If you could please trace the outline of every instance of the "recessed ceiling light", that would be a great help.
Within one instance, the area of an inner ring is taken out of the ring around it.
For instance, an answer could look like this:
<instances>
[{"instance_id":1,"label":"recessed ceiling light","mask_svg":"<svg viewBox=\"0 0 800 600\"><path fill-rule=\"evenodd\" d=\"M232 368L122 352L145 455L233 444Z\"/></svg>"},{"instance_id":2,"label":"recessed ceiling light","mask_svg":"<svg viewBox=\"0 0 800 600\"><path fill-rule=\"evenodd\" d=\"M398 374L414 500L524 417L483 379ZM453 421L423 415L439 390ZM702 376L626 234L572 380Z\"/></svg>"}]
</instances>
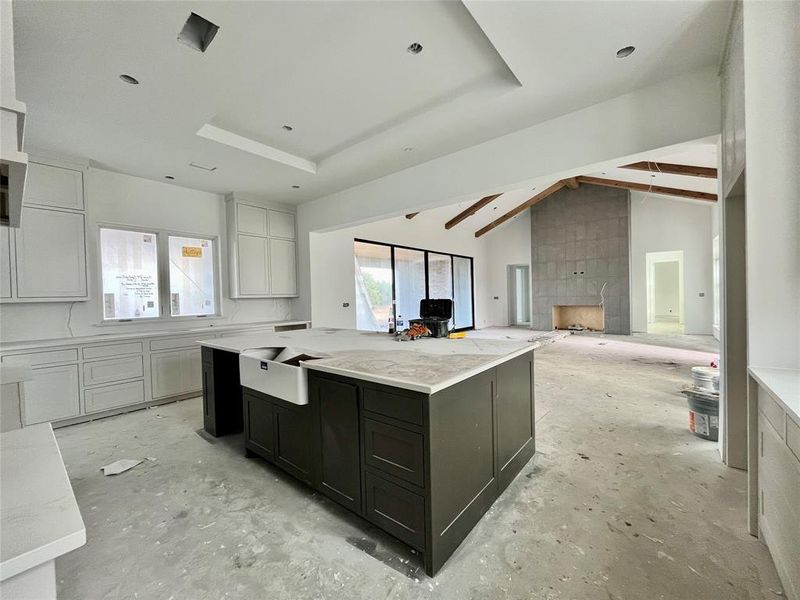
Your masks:
<instances>
[{"instance_id":1,"label":"recessed ceiling light","mask_svg":"<svg viewBox=\"0 0 800 600\"><path fill-rule=\"evenodd\" d=\"M283 125L282 128L283 129L286 131L290 132L293 131L293 127L289 125Z\"/></svg>"},{"instance_id":2,"label":"recessed ceiling light","mask_svg":"<svg viewBox=\"0 0 800 600\"><path fill-rule=\"evenodd\" d=\"M292 185L291 187L294 189L300 189L300 185Z\"/></svg>"},{"instance_id":3,"label":"recessed ceiling light","mask_svg":"<svg viewBox=\"0 0 800 600\"><path fill-rule=\"evenodd\" d=\"M414 148L410 146L407 146L402 148L402 151L406 152L410 152L413 151Z\"/></svg>"},{"instance_id":4,"label":"recessed ceiling light","mask_svg":"<svg viewBox=\"0 0 800 600\"><path fill-rule=\"evenodd\" d=\"M137 79L130 75L126 74L120 74L119 77L123 82L133 85L138 85L139 81Z\"/></svg>"},{"instance_id":5,"label":"recessed ceiling light","mask_svg":"<svg viewBox=\"0 0 800 600\"><path fill-rule=\"evenodd\" d=\"M616 53L617 58L625 58L631 55L635 50L635 46L627 46L618 50Z\"/></svg>"},{"instance_id":6,"label":"recessed ceiling light","mask_svg":"<svg viewBox=\"0 0 800 600\"><path fill-rule=\"evenodd\" d=\"M423 50L423 46L419 43L418 42L414 42L407 47L407 52L414 55L419 54Z\"/></svg>"},{"instance_id":7,"label":"recessed ceiling light","mask_svg":"<svg viewBox=\"0 0 800 600\"><path fill-rule=\"evenodd\" d=\"M170 180L174 180L175 178L174 176L168 175L164 175L165 179Z\"/></svg>"}]
</instances>

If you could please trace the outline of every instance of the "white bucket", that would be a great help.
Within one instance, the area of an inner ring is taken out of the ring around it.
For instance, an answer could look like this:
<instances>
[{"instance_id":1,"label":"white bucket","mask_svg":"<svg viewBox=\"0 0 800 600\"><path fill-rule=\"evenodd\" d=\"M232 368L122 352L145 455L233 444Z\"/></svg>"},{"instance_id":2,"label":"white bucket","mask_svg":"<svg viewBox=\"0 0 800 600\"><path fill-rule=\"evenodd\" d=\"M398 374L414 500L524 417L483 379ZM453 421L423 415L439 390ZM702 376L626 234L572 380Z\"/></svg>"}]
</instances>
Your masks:
<instances>
[{"instance_id":1,"label":"white bucket","mask_svg":"<svg viewBox=\"0 0 800 600\"><path fill-rule=\"evenodd\" d=\"M694 386L698 388L718 392L719 390L719 368L699 366L691 368Z\"/></svg>"}]
</instances>

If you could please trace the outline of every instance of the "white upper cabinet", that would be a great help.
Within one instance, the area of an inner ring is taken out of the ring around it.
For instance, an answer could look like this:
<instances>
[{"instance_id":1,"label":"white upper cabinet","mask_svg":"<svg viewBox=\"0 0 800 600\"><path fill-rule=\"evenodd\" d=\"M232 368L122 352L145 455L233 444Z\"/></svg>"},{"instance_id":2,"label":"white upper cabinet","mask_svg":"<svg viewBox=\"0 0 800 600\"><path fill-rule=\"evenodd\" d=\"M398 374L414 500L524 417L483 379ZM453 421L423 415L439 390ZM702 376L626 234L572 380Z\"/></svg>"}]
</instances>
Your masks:
<instances>
[{"instance_id":1,"label":"white upper cabinet","mask_svg":"<svg viewBox=\"0 0 800 600\"><path fill-rule=\"evenodd\" d=\"M269 235L272 237L294 240L296 236L295 231L295 214L269 209Z\"/></svg>"},{"instance_id":2,"label":"white upper cabinet","mask_svg":"<svg viewBox=\"0 0 800 600\"><path fill-rule=\"evenodd\" d=\"M727 195L745 168L744 77L743 28L741 4L736 2L729 36L723 59L721 73L722 107L721 164L722 168L721 179L723 194Z\"/></svg>"},{"instance_id":3,"label":"white upper cabinet","mask_svg":"<svg viewBox=\"0 0 800 600\"><path fill-rule=\"evenodd\" d=\"M11 267L10 244L10 229L7 227L0 227L0 298L11 298L12 293L11 286Z\"/></svg>"},{"instance_id":4,"label":"white upper cabinet","mask_svg":"<svg viewBox=\"0 0 800 600\"><path fill-rule=\"evenodd\" d=\"M244 233L263 237L267 237L267 209L241 203L238 203L236 207L236 217L238 225L237 229L239 233Z\"/></svg>"},{"instance_id":5,"label":"white upper cabinet","mask_svg":"<svg viewBox=\"0 0 800 600\"><path fill-rule=\"evenodd\" d=\"M239 234L238 239L238 258L239 296L265 296L269 294L269 281L268 277L269 263L267 239L259 237Z\"/></svg>"},{"instance_id":6,"label":"white upper cabinet","mask_svg":"<svg viewBox=\"0 0 800 600\"><path fill-rule=\"evenodd\" d=\"M89 297L87 279L86 250L86 222L82 167L67 163L60 166L31 161L28 169L26 188L19 229L2 228L0 242L0 302L86 301Z\"/></svg>"},{"instance_id":7,"label":"white upper cabinet","mask_svg":"<svg viewBox=\"0 0 800 600\"><path fill-rule=\"evenodd\" d=\"M28 172L24 200L24 205L34 205L77 210L84 210L83 176L81 171L32 162L28 165Z\"/></svg>"},{"instance_id":8,"label":"white upper cabinet","mask_svg":"<svg viewBox=\"0 0 800 600\"><path fill-rule=\"evenodd\" d=\"M295 214L290 208L260 205L250 200L245 200L230 194L226 199L227 234L229 249L229 273L231 297L263 298L296 296L296 243Z\"/></svg>"},{"instance_id":9,"label":"white upper cabinet","mask_svg":"<svg viewBox=\"0 0 800 600\"><path fill-rule=\"evenodd\" d=\"M31 207L23 207L21 228L15 232L15 245L17 288L17 296L21 299L54 298L81 298L87 295L84 217L83 213L78 213Z\"/></svg>"},{"instance_id":10,"label":"white upper cabinet","mask_svg":"<svg viewBox=\"0 0 800 600\"><path fill-rule=\"evenodd\" d=\"M295 242L281 239L269 239L269 249L271 290L273 295L280 295L291 296L296 294L296 275Z\"/></svg>"}]
</instances>

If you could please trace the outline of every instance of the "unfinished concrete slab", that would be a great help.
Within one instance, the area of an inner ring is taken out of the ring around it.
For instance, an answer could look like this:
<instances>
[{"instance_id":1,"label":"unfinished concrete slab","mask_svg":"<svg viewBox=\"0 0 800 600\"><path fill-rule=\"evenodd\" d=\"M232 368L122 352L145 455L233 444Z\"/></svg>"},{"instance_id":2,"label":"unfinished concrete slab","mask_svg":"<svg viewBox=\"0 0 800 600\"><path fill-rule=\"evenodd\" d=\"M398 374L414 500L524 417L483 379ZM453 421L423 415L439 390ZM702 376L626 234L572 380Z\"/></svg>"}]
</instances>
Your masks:
<instances>
[{"instance_id":1,"label":"unfinished concrete slab","mask_svg":"<svg viewBox=\"0 0 800 600\"><path fill-rule=\"evenodd\" d=\"M203 425L199 398L59 430L57 436L87 528L88 544L57 562L60 598L364 598L483 598L675 599L776 599L782 591L766 547L746 532L746 474L721 465L716 444L695 437L688 431L686 403L677 390L690 381L690 366L706 363L713 354L586 336L571 336L536 351L537 454L434 579L425 577L418 557L367 524L258 459L244 459L238 437L211 439L197 433ZM120 475L105 478L98 468L120 458L151 459Z\"/></svg>"}]
</instances>

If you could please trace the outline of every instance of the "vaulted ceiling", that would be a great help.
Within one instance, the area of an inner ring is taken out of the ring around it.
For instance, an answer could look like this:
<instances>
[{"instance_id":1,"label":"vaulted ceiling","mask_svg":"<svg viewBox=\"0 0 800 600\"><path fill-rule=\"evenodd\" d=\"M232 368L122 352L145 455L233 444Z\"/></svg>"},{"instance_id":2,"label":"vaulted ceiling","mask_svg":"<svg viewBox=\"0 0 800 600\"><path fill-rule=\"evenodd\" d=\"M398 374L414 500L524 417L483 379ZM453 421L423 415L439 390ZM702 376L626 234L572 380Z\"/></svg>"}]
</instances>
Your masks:
<instances>
[{"instance_id":1,"label":"vaulted ceiling","mask_svg":"<svg viewBox=\"0 0 800 600\"><path fill-rule=\"evenodd\" d=\"M110 169L159 180L170 174L176 184L216 192L241 191L287 202L301 202L344 189L679 74L718 62L729 10L728 1L578 2L555 2L94 2L15 2L17 96L28 104L27 145L82 157ZM177 35L192 10L221 28L205 54L177 42ZM205 124L300 160L290 164L196 135ZM629 58L617 59L616 50L631 44L637 49ZM130 74L140 85L123 84L118 75ZM191 162L217 167L212 172L191 168ZM415 41L424 47L417 55L406 50ZM314 169L296 167L313 163Z\"/></svg>"}]
</instances>

